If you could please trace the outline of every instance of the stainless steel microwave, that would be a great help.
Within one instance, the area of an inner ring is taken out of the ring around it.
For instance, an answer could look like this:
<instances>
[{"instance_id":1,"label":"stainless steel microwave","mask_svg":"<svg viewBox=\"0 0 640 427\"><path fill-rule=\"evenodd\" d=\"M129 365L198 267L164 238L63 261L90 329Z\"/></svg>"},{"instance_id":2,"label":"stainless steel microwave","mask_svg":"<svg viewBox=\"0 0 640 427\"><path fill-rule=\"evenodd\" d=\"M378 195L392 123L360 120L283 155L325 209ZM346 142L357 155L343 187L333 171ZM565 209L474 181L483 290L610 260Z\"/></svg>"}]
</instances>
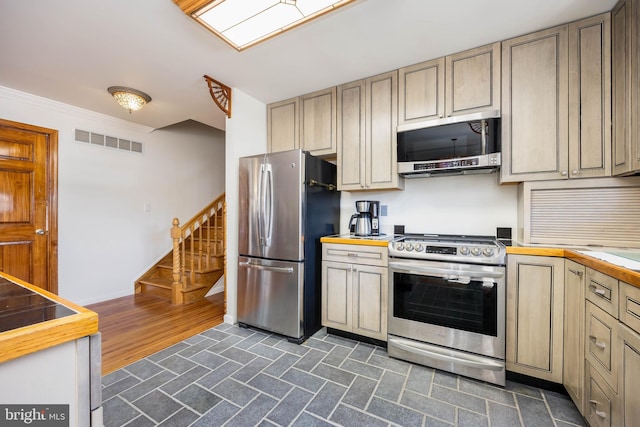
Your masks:
<instances>
[{"instance_id":1,"label":"stainless steel microwave","mask_svg":"<svg viewBox=\"0 0 640 427\"><path fill-rule=\"evenodd\" d=\"M428 122L428 127L417 125L408 125L398 128L397 157L399 174L409 178L449 174L494 173L501 164L500 145L500 118L483 115L467 116L468 120L457 118L449 118Z\"/></svg>"}]
</instances>

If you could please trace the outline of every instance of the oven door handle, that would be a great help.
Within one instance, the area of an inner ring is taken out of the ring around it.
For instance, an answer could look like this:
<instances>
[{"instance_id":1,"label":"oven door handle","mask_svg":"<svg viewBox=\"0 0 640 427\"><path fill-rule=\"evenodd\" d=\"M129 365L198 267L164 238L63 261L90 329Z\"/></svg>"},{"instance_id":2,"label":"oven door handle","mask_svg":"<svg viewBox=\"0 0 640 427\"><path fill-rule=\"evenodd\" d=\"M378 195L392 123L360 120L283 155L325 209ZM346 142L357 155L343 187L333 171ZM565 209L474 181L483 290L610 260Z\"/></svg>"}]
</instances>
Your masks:
<instances>
[{"instance_id":1,"label":"oven door handle","mask_svg":"<svg viewBox=\"0 0 640 427\"><path fill-rule=\"evenodd\" d=\"M505 273L498 271L477 271L461 269L457 270L446 268L427 267L417 262L404 261L400 262L396 261L389 261L388 267L396 271L410 274L425 275L436 277L441 277L446 280L467 283L473 279L479 279L483 281L487 279L498 279L503 277Z\"/></svg>"}]
</instances>

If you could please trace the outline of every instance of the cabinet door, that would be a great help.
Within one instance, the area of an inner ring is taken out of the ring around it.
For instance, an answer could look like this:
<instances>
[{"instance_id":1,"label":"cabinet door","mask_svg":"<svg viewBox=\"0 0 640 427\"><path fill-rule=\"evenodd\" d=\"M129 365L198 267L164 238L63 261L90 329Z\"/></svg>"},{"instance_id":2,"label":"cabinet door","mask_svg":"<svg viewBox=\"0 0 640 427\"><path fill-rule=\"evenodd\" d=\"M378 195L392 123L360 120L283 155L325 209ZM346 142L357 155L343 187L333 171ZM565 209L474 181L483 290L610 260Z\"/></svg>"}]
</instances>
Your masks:
<instances>
[{"instance_id":1,"label":"cabinet door","mask_svg":"<svg viewBox=\"0 0 640 427\"><path fill-rule=\"evenodd\" d=\"M568 83L567 26L561 26L502 42L502 151L501 182L567 178L568 165Z\"/></svg>"},{"instance_id":2,"label":"cabinet door","mask_svg":"<svg viewBox=\"0 0 640 427\"><path fill-rule=\"evenodd\" d=\"M320 156L336 155L336 87L326 89L302 96L300 103L300 110L301 121L300 125L301 139L300 144L303 150L308 151L313 155Z\"/></svg>"},{"instance_id":3,"label":"cabinet door","mask_svg":"<svg viewBox=\"0 0 640 427\"><path fill-rule=\"evenodd\" d=\"M388 289L388 277L387 268L354 264L354 273L353 296L353 332L365 336L387 341L387 311Z\"/></svg>"},{"instance_id":4,"label":"cabinet door","mask_svg":"<svg viewBox=\"0 0 640 427\"><path fill-rule=\"evenodd\" d=\"M621 360L619 368L619 375L620 387L619 394L622 396L621 409L623 413L624 425L629 426L637 425L640 420L640 393L638 387L638 380L640 377L640 337L637 332L621 324L620 326L621 356Z\"/></svg>"},{"instance_id":5,"label":"cabinet door","mask_svg":"<svg viewBox=\"0 0 640 427\"><path fill-rule=\"evenodd\" d=\"M452 116L490 110L500 110L500 59L501 55L499 42L489 45L480 47L445 57L446 83L446 99L445 104L446 116Z\"/></svg>"},{"instance_id":6,"label":"cabinet door","mask_svg":"<svg viewBox=\"0 0 640 427\"><path fill-rule=\"evenodd\" d=\"M365 153L365 189L369 190L376 189L395 189L402 188L403 180L397 173L397 135L396 131L397 123L397 70L366 79L366 110L365 121L366 125L365 138L366 142Z\"/></svg>"},{"instance_id":7,"label":"cabinet door","mask_svg":"<svg viewBox=\"0 0 640 427\"><path fill-rule=\"evenodd\" d=\"M583 411L584 369L584 345L585 299L584 295L585 267L570 260L565 260L564 328L563 385L582 415Z\"/></svg>"},{"instance_id":8,"label":"cabinet door","mask_svg":"<svg viewBox=\"0 0 640 427\"><path fill-rule=\"evenodd\" d=\"M613 98L612 105L612 159L614 175L623 175L633 171L631 147L632 142L631 121L632 110L631 105L632 100L631 87L632 42L632 6L630 0L620 0L612 11L612 94Z\"/></svg>"},{"instance_id":9,"label":"cabinet door","mask_svg":"<svg viewBox=\"0 0 640 427\"><path fill-rule=\"evenodd\" d=\"M366 102L365 87L365 80L340 85L337 90L337 175L338 189L345 191L364 189L365 179L365 106Z\"/></svg>"},{"instance_id":10,"label":"cabinet door","mask_svg":"<svg viewBox=\"0 0 640 427\"><path fill-rule=\"evenodd\" d=\"M610 13L600 15L569 24L569 178L575 178L611 176L611 60Z\"/></svg>"},{"instance_id":11,"label":"cabinet door","mask_svg":"<svg viewBox=\"0 0 640 427\"><path fill-rule=\"evenodd\" d=\"M352 270L353 268L351 264L323 261L322 264L322 277L321 281L322 293L322 302L321 306L322 318L322 325L346 331L351 333L352 327Z\"/></svg>"},{"instance_id":12,"label":"cabinet door","mask_svg":"<svg viewBox=\"0 0 640 427\"><path fill-rule=\"evenodd\" d=\"M507 321L506 356L507 370L558 383L563 381L563 322L564 300L564 258L517 255L509 255L507 267Z\"/></svg>"},{"instance_id":13,"label":"cabinet door","mask_svg":"<svg viewBox=\"0 0 640 427\"><path fill-rule=\"evenodd\" d=\"M289 150L299 148L299 100L297 97L292 99L286 100L271 104L270 103L267 107L268 152L276 152Z\"/></svg>"},{"instance_id":14,"label":"cabinet door","mask_svg":"<svg viewBox=\"0 0 640 427\"><path fill-rule=\"evenodd\" d=\"M400 125L427 120L435 119L444 117L445 99L445 57L399 69L399 107L398 124Z\"/></svg>"}]
</instances>

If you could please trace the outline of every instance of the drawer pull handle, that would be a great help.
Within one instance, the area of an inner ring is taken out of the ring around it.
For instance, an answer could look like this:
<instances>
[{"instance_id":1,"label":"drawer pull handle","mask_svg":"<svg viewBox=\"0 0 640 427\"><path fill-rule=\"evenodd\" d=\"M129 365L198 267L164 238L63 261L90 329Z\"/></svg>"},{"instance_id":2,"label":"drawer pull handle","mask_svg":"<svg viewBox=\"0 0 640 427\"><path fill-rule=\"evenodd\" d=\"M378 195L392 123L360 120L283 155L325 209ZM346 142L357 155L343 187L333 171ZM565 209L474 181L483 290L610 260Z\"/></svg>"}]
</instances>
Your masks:
<instances>
[{"instance_id":1,"label":"drawer pull handle","mask_svg":"<svg viewBox=\"0 0 640 427\"><path fill-rule=\"evenodd\" d=\"M583 273L582 271L572 270L574 269L569 269L570 272L580 277L582 277Z\"/></svg>"},{"instance_id":2,"label":"drawer pull handle","mask_svg":"<svg viewBox=\"0 0 640 427\"><path fill-rule=\"evenodd\" d=\"M358 253L347 253L347 256L352 257L358 257Z\"/></svg>"},{"instance_id":3,"label":"drawer pull handle","mask_svg":"<svg viewBox=\"0 0 640 427\"><path fill-rule=\"evenodd\" d=\"M603 342L601 342L597 341L597 337L592 335L590 335L589 338L594 342L595 346L601 349L605 349L606 348L606 344Z\"/></svg>"},{"instance_id":4,"label":"drawer pull handle","mask_svg":"<svg viewBox=\"0 0 640 427\"><path fill-rule=\"evenodd\" d=\"M604 289L597 288L596 286L592 285L589 286L590 290L597 295L603 297L605 297L606 293Z\"/></svg>"},{"instance_id":5,"label":"drawer pull handle","mask_svg":"<svg viewBox=\"0 0 640 427\"><path fill-rule=\"evenodd\" d=\"M606 412L595 409L595 414L603 419L606 418ZM594 405L598 405L599 403L598 401L594 400L590 400L589 402Z\"/></svg>"}]
</instances>

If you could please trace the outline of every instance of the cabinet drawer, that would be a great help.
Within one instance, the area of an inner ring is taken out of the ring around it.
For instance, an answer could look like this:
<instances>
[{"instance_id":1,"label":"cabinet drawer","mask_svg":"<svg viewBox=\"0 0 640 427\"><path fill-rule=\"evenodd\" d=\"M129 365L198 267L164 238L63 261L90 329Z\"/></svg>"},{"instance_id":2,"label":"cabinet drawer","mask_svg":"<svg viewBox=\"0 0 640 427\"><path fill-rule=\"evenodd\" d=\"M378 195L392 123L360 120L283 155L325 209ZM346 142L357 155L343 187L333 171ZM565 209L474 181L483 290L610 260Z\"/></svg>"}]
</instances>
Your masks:
<instances>
[{"instance_id":1,"label":"cabinet drawer","mask_svg":"<svg viewBox=\"0 0 640 427\"><path fill-rule=\"evenodd\" d=\"M585 293L587 300L589 300L615 318L618 319L618 280L614 278L590 268L587 268L587 276Z\"/></svg>"},{"instance_id":2,"label":"cabinet drawer","mask_svg":"<svg viewBox=\"0 0 640 427\"><path fill-rule=\"evenodd\" d=\"M379 266L387 267L388 263L388 247L382 247L359 245L333 244L325 243L323 245L322 260L327 261L341 262Z\"/></svg>"},{"instance_id":3,"label":"cabinet drawer","mask_svg":"<svg viewBox=\"0 0 640 427\"><path fill-rule=\"evenodd\" d=\"M584 416L591 427L607 427L619 425L616 420L612 421L612 417L618 417L618 410L617 412L618 401L617 394L610 388L606 382L591 365L587 362L585 366L585 411Z\"/></svg>"},{"instance_id":4,"label":"cabinet drawer","mask_svg":"<svg viewBox=\"0 0 640 427\"><path fill-rule=\"evenodd\" d=\"M618 376L618 357L617 320L598 307L587 301L586 306L585 351L586 359L597 372L604 378L614 391L617 391Z\"/></svg>"},{"instance_id":5,"label":"cabinet drawer","mask_svg":"<svg viewBox=\"0 0 640 427\"><path fill-rule=\"evenodd\" d=\"M634 286L620 281L619 315L620 321L628 326L637 333L640 333L640 288Z\"/></svg>"}]
</instances>

